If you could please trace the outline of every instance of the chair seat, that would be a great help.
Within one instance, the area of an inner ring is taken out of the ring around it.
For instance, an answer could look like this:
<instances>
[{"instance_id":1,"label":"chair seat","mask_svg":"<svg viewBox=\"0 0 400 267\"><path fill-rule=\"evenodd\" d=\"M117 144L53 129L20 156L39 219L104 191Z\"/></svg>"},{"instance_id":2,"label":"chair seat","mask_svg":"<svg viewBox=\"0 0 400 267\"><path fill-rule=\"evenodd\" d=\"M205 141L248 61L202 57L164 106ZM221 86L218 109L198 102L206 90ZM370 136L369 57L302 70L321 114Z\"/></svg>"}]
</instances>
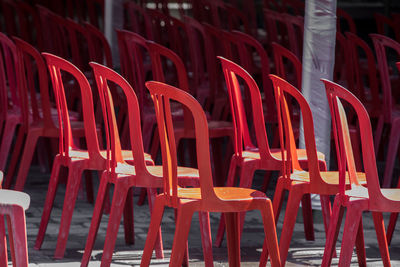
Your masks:
<instances>
[{"instance_id":1,"label":"chair seat","mask_svg":"<svg viewBox=\"0 0 400 267\"><path fill-rule=\"evenodd\" d=\"M346 195L351 197L364 198L368 199L369 197L368 190L366 187L354 186L351 190L346 190ZM381 188L381 192L384 197L390 200L395 201L400 201L400 189L398 188L391 188L387 189L385 188ZM395 206L391 207L392 208Z\"/></svg>"},{"instance_id":2,"label":"chair seat","mask_svg":"<svg viewBox=\"0 0 400 267\"><path fill-rule=\"evenodd\" d=\"M88 159L89 158L89 154L87 150L78 150L74 149L69 152L71 157L75 157L84 159ZM133 163L133 158L132 151L130 150L121 150L124 160L130 164ZM150 154L144 153L144 155L146 163L150 160L153 164L153 161ZM107 156L107 151L105 150L101 150L100 153L102 156L102 157L106 158Z\"/></svg>"},{"instance_id":3,"label":"chair seat","mask_svg":"<svg viewBox=\"0 0 400 267\"><path fill-rule=\"evenodd\" d=\"M28 209L28 208L30 204L30 198L28 194L21 192L12 190L0 189L0 206L5 205L16 205L21 206L24 210Z\"/></svg>"},{"instance_id":4,"label":"chair seat","mask_svg":"<svg viewBox=\"0 0 400 267\"><path fill-rule=\"evenodd\" d=\"M177 171L178 178L184 177L197 178L199 177L199 173L197 169L186 167L179 167L178 166ZM118 164L118 165L115 170L116 173L121 174L131 175L135 175L135 168L130 165L126 164ZM153 176L162 178L163 176L163 166L159 165L160 166L145 166L147 167L147 171Z\"/></svg>"},{"instance_id":5,"label":"chair seat","mask_svg":"<svg viewBox=\"0 0 400 267\"><path fill-rule=\"evenodd\" d=\"M223 201L242 201L258 199L267 199L266 195L259 191L247 188L233 187L214 187L214 191L217 197L218 197ZM189 199L201 199L200 188L179 188L178 193L178 198Z\"/></svg>"},{"instance_id":6,"label":"chair seat","mask_svg":"<svg viewBox=\"0 0 400 267\"><path fill-rule=\"evenodd\" d=\"M320 172L321 177L325 182L329 184L336 185L339 183L339 172L335 171L330 171L328 172ZM308 182L310 181L309 174L309 172L301 171L303 172L296 172L292 174L290 176L292 180ZM366 178L365 173L361 172L357 172L357 178L360 183L360 184L365 185L366 183ZM348 176L347 172L346 175L346 183L349 183Z\"/></svg>"},{"instance_id":7,"label":"chair seat","mask_svg":"<svg viewBox=\"0 0 400 267\"><path fill-rule=\"evenodd\" d=\"M260 154L256 149L253 151L247 150L243 151L242 155L245 159L246 158L260 159ZM305 149L297 149L297 156L299 161L306 160L307 160L307 154ZM280 149L271 149L271 155L278 160L282 160L282 156L281 151ZM317 152L318 160L322 161L325 160L325 156L323 153L319 152Z\"/></svg>"}]
</instances>

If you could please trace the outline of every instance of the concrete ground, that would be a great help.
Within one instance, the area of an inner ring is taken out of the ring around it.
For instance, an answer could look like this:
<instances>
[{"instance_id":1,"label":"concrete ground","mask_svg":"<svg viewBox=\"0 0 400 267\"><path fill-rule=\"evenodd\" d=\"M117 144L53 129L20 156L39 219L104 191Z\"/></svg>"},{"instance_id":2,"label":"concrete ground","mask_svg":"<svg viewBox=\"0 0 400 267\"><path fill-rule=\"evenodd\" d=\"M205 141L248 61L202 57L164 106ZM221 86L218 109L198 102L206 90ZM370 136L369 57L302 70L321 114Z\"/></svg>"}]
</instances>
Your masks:
<instances>
[{"instance_id":1,"label":"concrete ground","mask_svg":"<svg viewBox=\"0 0 400 267\"><path fill-rule=\"evenodd\" d=\"M42 249L38 251L33 248L39 225L48 184L49 174L40 173L37 167L32 167L27 182L26 191L31 197L31 207L26 211L27 221L28 245L30 266L50 267L79 266L84 248L93 210L93 205L87 202L82 192L76 203L65 256L63 260L54 260L53 256L56 243L65 189L65 185L60 185ZM305 241L301 211L300 209L290 248L286 266L319 266L322 260L325 237L322 220L322 216L320 210L314 210L313 215L315 231L315 241ZM150 219L147 202L144 206L135 205L135 244L128 246L124 243L122 223L118 236L111 266L139 266ZM260 216L258 212L248 212L246 218L242 237L241 250L242 266L258 266L264 235ZM378 246L370 213L364 213L364 232L368 266L382 266ZM174 218L173 211L169 209L165 212L162 224L165 253L166 257L162 260L152 259L151 266L166 266L169 261L170 250L172 246L174 227ZM189 238L190 266L204 266L197 214L193 218ZM104 215L100 226L94 251L91 258L90 266L100 266L101 255L105 237L108 215ZM390 248L390 253L393 266L400 266L400 246L399 229L394 234L393 242ZM226 240L220 248L214 248L214 266L228 266L227 257ZM219 219L219 214L211 214L212 233L214 239ZM282 212L278 222L278 236L281 230L283 218ZM272 198L275 181L273 181L267 194ZM256 183L261 184L262 175L256 175ZM352 265L357 266L357 260L354 253ZM337 250L339 253L341 233L337 245ZM333 265L337 266L337 259L333 259ZM388 215L384 215L387 223Z\"/></svg>"}]
</instances>

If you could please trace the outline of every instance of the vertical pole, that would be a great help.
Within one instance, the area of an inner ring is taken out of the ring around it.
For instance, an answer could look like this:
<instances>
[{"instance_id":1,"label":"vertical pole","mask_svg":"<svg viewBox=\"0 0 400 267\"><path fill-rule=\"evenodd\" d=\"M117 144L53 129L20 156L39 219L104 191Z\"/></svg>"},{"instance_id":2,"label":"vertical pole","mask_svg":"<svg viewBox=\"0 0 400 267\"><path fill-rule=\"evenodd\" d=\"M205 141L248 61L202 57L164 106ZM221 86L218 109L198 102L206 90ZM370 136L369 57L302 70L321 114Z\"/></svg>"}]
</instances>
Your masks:
<instances>
[{"instance_id":1,"label":"vertical pole","mask_svg":"<svg viewBox=\"0 0 400 267\"><path fill-rule=\"evenodd\" d=\"M324 86L320 79L325 78L331 80L333 79L333 72L335 57L336 25L336 0L307 0L305 8L305 17L303 49L303 61L302 86L303 94L309 103L313 113L316 143L318 151L324 153L326 157L328 168L329 166L330 140L330 131L331 126L330 121L330 113ZM304 132L302 128L300 131L300 146L304 147Z\"/></svg>"},{"instance_id":2,"label":"vertical pole","mask_svg":"<svg viewBox=\"0 0 400 267\"><path fill-rule=\"evenodd\" d=\"M123 29L123 0L105 0L105 27L104 29L105 35L111 47L113 60L114 64L114 68L119 66L119 60L117 40L115 29Z\"/></svg>"}]
</instances>

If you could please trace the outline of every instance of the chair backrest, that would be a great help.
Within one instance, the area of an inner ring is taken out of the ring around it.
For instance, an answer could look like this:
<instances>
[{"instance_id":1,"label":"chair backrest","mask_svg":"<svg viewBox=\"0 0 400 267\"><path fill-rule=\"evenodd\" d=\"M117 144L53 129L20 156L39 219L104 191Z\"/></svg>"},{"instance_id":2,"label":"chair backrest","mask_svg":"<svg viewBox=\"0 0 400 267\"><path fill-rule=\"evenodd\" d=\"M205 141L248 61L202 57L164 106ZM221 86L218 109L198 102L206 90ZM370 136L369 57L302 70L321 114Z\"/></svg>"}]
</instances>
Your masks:
<instances>
[{"instance_id":1,"label":"chair backrest","mask_svg":"<svg viewBox=\"0 0 400 267\"><path fill-rule=\"evenodd\" d=\"M268 76L270 72L270 61L267 53L262 44L253 37L245 33L237 31L232 31L235 42L238 47L239 56L240 60L240 65L254 77L257 74L261 73L262 87L264 95L264 99L266 111L265 115L268 122L276 122L276 113L274 100L273 95L273 91L272 84Z\"/></svg>"},{"instance_id":2,"label":"chair backrest","mask_svg":"<svg viewBox=\"0 0 400 267\"><path fill-rule=\"evenodd\" d=\"M150 101L146 96L147 95L147 91L144 84L146 79L145 67L144 63L147 55L149 57L149 49L147 44L147 40L138 34L131 32L123 30L117 30L117 34L120 58L121 70L122 75L132 84L138 97L140 107L143 108L149 105Z\"/></svg>"},{"instance_id":3,"label":"chair backrest","mask_svg":"<svg viewBox=\"0 0 400 267\"><path fill-rule=\"evenodd\" d=\"M88 17L89 17L90 24L97 28L96 29L100 30L104 30L105 12L105 0L89 0L87 1L86 1Z\"/></svg>"},{"instance_id":4,"label":"chair backrest","mask_svg":"<svg viewBox=\"0 0 400 267\"><path fill-rule=\"evenodd\" d=\"M374 13L374 17L376 25L376 31L378 34L393 38L398 41L400 40L400 30L398 27L398 23L400 22L400 18L398 15L392 14L392 17L388 17L382 14L378 13Z\"/></svg>"},{"instance_id":5,"label":"chair backrest","mask_svg":"<svg viewBox=\"0 0 400 267\"><path fill-rule=\"evenodd\" d=\"M271 44L272 42L276 42L281 44L285 46L287 41L287 34L285 18L284 19L283 13L268 9L265 8L263 11L264 17L264 23L266 28L267 34L267 38L268 44Z\"/></svg>"},{"instance_id":6,"label":"chair backrest","mask_svg":"<svg viewBox=\"0 0 400 267\"><path fill-rule=\"evenodd\" d=\"M370 93L370 99L373 105L374 109L379 110L381 106L379 94L378 79L378 75L374 53L366 42L356 35L348 31L346 34L350 56L346 64L351 64L351 67L347 69L349 70L348 89L355 94L364 104L368 101L366 92L368 87ZM363 66L365 66L365 61L361 61L360 58L363 58L367 60L367 68L368 72L366 73L363 72ZM361 51L361 57L360 56Z\"/></svg>"},{"instance_id":7,"label":"chair backrest","mask_svg":"<svg viewBox=\"0 0 400 267\"><path fill-rule=\"evenodd\" d=\"M59 152L63 156L69 157L69 150L77 147L73 144L73 139L67 104L67 100L65 94L65 89L62 72L73 76L76 80L80 90L80 95L82 102L83 119L85 132L86 143L87 149L89 153L89 157L95 160L102 160L103 159L100 154L94 115L93 100L90 84L82 72L75 66L71 63L57 56L47 53L42 53L47 63L53 87L58 113L60 136Z\"/></svg>"},{"instance_id":8,"label":"chair backrest","mask_svg":"<svg viewBox=\"0 0 400 267\"><path fill-rule=\"evenodd\" d=\"M369 198L374 200L369 202L369 208L373 209L376 207L385 208L385 205L389 209L391 201L383 196L380 188L373 143L372 129L369 116L366 110L362 104L352 93L341 86L330 81L323 79L326 88L326 92L331 112L336 144L338 148L338 157L340 166L339 170L339 174L340 195L345 196L346 185L345 184L345 172L347 171L351 189L368 190ZM341 101L345 101L347 106L351 106L355 111L358 120L363 160L367 183L367 188L359 185L355 171L354 160L351 144L346 116L346 112Z\"/></svg>"},{"instance_id":9,"label":"chair backrest","mask_svg":"<svg viewBox=\"0 0 400 267\"><path fill-rule=\"evenodd\" d=\"M213 49L211 40L207 34L202 24L196 20L188 16L184 16L185 28L188 41L189 54L190 64L187 65L188 71L193 73L193 84L195 92L195 97L197 94L197 90L200 84L206 80L208 80L210 91L217 91L216 76L216 69L215 58L214 53L211 52Z\"/></svg>"},{"instance_id":10,"label":"chair backrest","mask_svg":"<svg viewBox=\"0 0 400 267\"><path fill-rule=\"evenodd\" d=\"M275 67L276 74L282 78L289 81L293 85L301 90L302 82L302 65L300 61L295 54L290 51L277 43L273 42L272 44L274 57Z\"/></svg>"},{"instance_id":11,"label":"chair backrest","mask_svg":"<svg viewBox=\"0 0 400 267\"><path fill-rule=\"evenodd\" d=\"M105 65L112 69L113 66L111 48L108 42L103 33L91 24L84 22L83 24L86 30L88 45L89 55L90 61L94 61Z\"/></svg>"},{"instance_id":12,"label":"chair backrest","mask_svg":"<svg viewBox=\"0 0 400 267\"><path fill-rule=\"evenodd\" d=\"M33 46L19 38L13 37L16 46L20 69L18 73L18 79L20 80L21 96L24 100L22 101L23 105L22 108L23 122L25 127L29 127L30 121L30 116L34 122L38 122L42 121L44 126L49 129L55 129L56 127L54 124L51 113L51 106L48 82L49 84L49 79L46 65L42 56ZM38 100L37 92L40 92L40 97Z\"/></svg>"},{"instance_id":13,"label":"chair backrest","mask_svg":"<svg viewBox=\"0 0 400 267\"><path fill-rule=\"evenodd\" d=\"M301 16L295 16L288 14L283 14L286 24L286 28L288 36L288 40L289 50L295 54L299 59L302 59L303 46L304 24L304 18Z\"/></svg>"},{"instance_id":14,"label":"chair backrest","mask_svg":"<svg viewBox=\"0 0 400 267\"><path fill-rule=\"evenodd\" d=\"M126 1L124 4L124 9L126 10L125 19L124 18L125 24L124 28L132 31L143 36L147 39L154 40L154 38L152 30L152 26L150 18L145 9L135 3L131 1Z\"/></svg>"},{"instance_id":15,"label":"chair backrest","mask_svg":"<svg viewBox=\"0 0 400 267\"><path fill-rule=\"evenodd\" d=\"M357 34L356 25L353 19L350 15L350 14L340 8L337 8L337 31L338 31L344 34L346 32L352 32L350 33Z\"/></svg>"},{"instance_id":16,"label":"chair backrest","mask_svg":"<svg viewBox=\"0 0 400 267\"><path fill-rule=\"evenodd\" d=\"M272 81L274 86L279 125L280 134L281 148L286 150L288 153L282 153L285 160L284 171L288 178L292 172L301 169L297 156L296 145L292 128L291 119L290 103L296 102L300 108L304 132L305 146L306 150L308 171L310 175L310 186L312 191L324 192L327 185L327 183L321 178L316 147L314 129L313 116L309 104L299 90L283 79L275 75L269 75Z\"/></svg>"},{"instance_id":17,"label":"chair backrest","mask_svg":"<svg viewBox=\"0 0 400 267\"><path fill-rule=\"evenodd\" d=\"M90 65L93 70L100 98L105 126L105 130L107 149L107 167L111 172L115 172L115 168L119 162L123 162L118 128L115 111L114 102L122 100L120 98L116 99L112 96L117 95L110 90L116 90L117 87L121 88L125 97L124 101L126 101L124 106L128 108L127 112L130 134L130 141L135 167L135 172L138 176L143 172L147 172L145 165L143 145L140 122L140 110L138 100L134 91L127 81L120 75L107 67L91 61ZM109 83L114 84L111 87Z\"/></svg>"},{"instance_id":18,"label":"chair backrest","mask_svg":"<svg viewBox=\"0 0 400 267\"><path fill-rule=\"evenodd\" d=\"M210 160L208 124L206 116L200 104L191 95L184 91L169 85L154 81L145 83L149 90L154 102L161 145L162 159L164 182L163 192L169 199L171 205L176 205L178 202L177 194L178 190L177 169L177 153L171 110L170 101L176 101L184 106L190 114L194 123L194 128L196 140L197 164L200 177L200 187L202 200L217 200L213 187L212 174Z\"/></svg>"},{"instance_id":19,"label":"chair backrest","mask_svg":"<svg viewBox=\"0 0 400 267\"><path fill-rule=\"evenodd\" d=\"M373 42L375 50L381 82L381 86L383 94L383 111L386 122L390 122L392 118L392 105L393 105L391 84L389 72L389 65L387 51L389 49L395 52L397 60L400 59L400 44L394 40L382 35L376 34L369 34Z\"/></svg>"},{"instance_id":20,"label":"chair backrest","mask_svg":"<svg viewBox=\"0 0 400 267\"><path fill-rule=\"evenodd\" d=\"M189 93L189 85L187 73L186 69L183 62L177 54L171 50L152 41L147 41L147 45L150 53L152 67L153 79L157 81L165 83L168 82L169 84L173 83L177 85L180 89L185 91ZM192 120L189 115L184 108L184 115L185 127L191 127L192 123ZM175 73L177 74L172 76L172 80L169 76ZM171 68L171 64L168 63L172 63L173 68Z\"/></svg>"},{"instance_id":21,"label":"chair backrest","mask_svg":"<svg viewBox=\"0 0 400 267\"><path fill-rule=\"evenodd\" d=\"M272 158L268 142L264 120L263 109L260 91L255 81L246 70L231 61L221 57L218 57L221 61L223 72L226 80L226 84L228 91L231 109L232 119L235 131L235 142L234 146L236 155L241 157L243 150L253 150L258 147L261 159L264 161ZM245 110L242 98L242 89L239 83L238 76L244 81L244 89L249 91L249 95L251 99L251 110ZM253 125L257 143L255 146L250 137L250 131L249 126ZM251 121L245 116L250 113L252 116Z\"/></svg>"},{"instance_id":22,"label":"chair backrest","mask_svg":"<svg viewBox=\"0 0 400 267\"><path fill-rule=\"evenodd\" d=\"M19 69L17 56L15 44L4 34L0 32L0 104L0 112L1 120L5 121L4 120L8 109L13 109L19 111L21 110L21 105L22 105L20 97L20 81L17 76L18 70Z\"/></svg>"}]
</instances>

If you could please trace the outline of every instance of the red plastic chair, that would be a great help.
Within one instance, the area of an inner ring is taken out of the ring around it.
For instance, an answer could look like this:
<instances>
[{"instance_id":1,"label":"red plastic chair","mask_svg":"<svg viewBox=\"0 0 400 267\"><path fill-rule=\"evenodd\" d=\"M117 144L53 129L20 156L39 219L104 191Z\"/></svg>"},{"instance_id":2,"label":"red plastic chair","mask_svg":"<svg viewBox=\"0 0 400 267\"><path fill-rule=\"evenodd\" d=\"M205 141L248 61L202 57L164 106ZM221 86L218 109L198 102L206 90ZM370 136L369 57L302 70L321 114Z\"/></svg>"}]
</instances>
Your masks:
<instances>
[{"instance_id":1,"label":"red plastic chair","mask_svg":"<svg viewBox=\"0 0 400 267\"><path fill-rule=\"evenodd\" d=\"M84 170L95 170L102 171L106 169L107 155L107 150L99 150L98 132L95 124L93 107L92 92L89 84L85 76L74 65L63 59L48 53L43 53L48 66L56 100L60 128L59 133L59 154L54 158L53 166L38 234L36 240L35 249L40 249L43 242L58 185L60 167L63 166L69 169L67 186L56 249L54 258L62 258L64 254L73 212L81 179L82 174ZM79 149L74 143L74 136L71 127L74 123L69 119L64 87L64 81L60 72L74 76L81 92L84 128L85 137L87 150ZM131 151L124 151L118 150L119 158L132 163L133 161ZM133 232L129 226L125 234L125 239L127 243L133 243ZM128 215L125 223L132 226L132 215ZM153 164L150 155L144 155L148 164Z\"/></svg>"},{"instance_id":2,"label":"red plastic chair","mask_svg":"<svg viewBox=\"0 0 400 267\"><path fill-rule=\"evenodd\" d=\"M234 148L235 152L231 159L228 177L226 187L235 186L235 178L236 168L240 166L241 170L239 187L251 188L255 170L273 170L280 171L282 168L282 157L280 149L270 149L267 137L264 123L256 123L259 122L264 122L260 92L257 85L250 75L241 67L230 61L220 57L226 80L231 105L231 109L235 131L235 139ZM247 89L251 98L251 112L246 110L243 104L241 92L237 77L239 77L244 80L244 84ZM314 240L313 233L312 218L309 214L305 214L304 218L310 218L311 220L305 220L305 227L306 239ZM306 150L298 148L297 152L302 166L307 167L308 161L306 155ZM221 218L216 240L216 246L220 246L223 236L224 222ZM326 167L323 154L318 153L318 163L324 171ZM256 146L250 138L250 132L249 125L253 125L256 139ZM310 212L311 208L308 206L310 202L303 200L304 210ZM254 123L250 124L245 114L252 114L252 120Z\"/></svg>"},{"instance_id":3,"label":"red plastic chair","mask_svg":"<svg viewBox=\"0 0 400 267\"><path fill-rule=\"evenodd\" d=\"M23 190L36 145L39 137L55 138L59 138L59 130L55 123L57 111L53 109L49 94L47 69L44 60L38 51L28 43L18 38L14 38L17 54L19 70L18 71L18 78L20 82L20 92L22 119L22 124L19 128L10 163L8 167L4 187L9 189L11 186L16 166L20 163L19 169L16 180L15 189L19 191ZM74 135L78 138L84 137L84 130L83 123L81 124L75 120L72 128ZM23 147L22 157L20 154ZM34 84L37 80L38 85ZM24 143L24 136L26 139Z\"/></svg>"},{"instance_id":4,"label":"red plastic chair","mask_svg":"<svg viewBox=\"0 0 400 267\"><path fill-rule=\"evenodd\" d=\"M183 90L189 92L188 76L184 65L181 59L172 51L167 48L153 42L149 41L147 43L151 57L153 73L153 79L162 82L167 82L169 72L164 67L169 61L175 68L177 79L172 80ZM215 142L213 141L219 138L228 137L233 145L234 136L233 127L231 122L219 120L209 120L208 125L210 139L211 139L213 143L212 150L213 148L213 153L214 167L217 168L216 172L218 173L216 179L221 179L222 175L222 170L218 169L222 164L221 148L219 140ZM189 117L183 108L183 121L177 121L174 130L175 130L174 134L176 138L176 145L179 146L181 139L191 139L195 138L194 132L190 130L193 123L190 117ZM159 146L159 138L153 138L152 145L152 156L155 156ZM216 180L216 184L223 183L219 180ZM164 66L163 62L166 63Z\"/></svg>"},{"instance_id":5,"label":"red plastic chair","mask_svg":"<svg viewBox=\"0 0 400 267\"><path fill-rule=\"evenodd\" d=\"M382 14L376 13L374 13L374 17L376 24L376 29L378 34L386 36L396 40L398 43L400 40L400 29L398 28L398 24L400 20L400 16L394 14L393 13L391 17L388 17Z\"/></svg>"},{"instance_id":6,"label":"red plastic chair","mask_svg":"<svg viewBox=\"0 0 400 267\"><path fill-rule=\"evenodd\" d=\"M206 116L200 104L186 92L159 82L149 82L145 84L149 89L155 104L162 150L164 188L162 193L156 198L149 229L142 258L141 266L149 266L152 252L157 235L157 230L161 223L163 211L166 206L176 208L178 217L170 262L170 266L180 266L183 259L192 216L195 211L212 212L224 212L228 223L228 250L229 264L233 266L240 266L239 221L239 212L255 209L260 210L263 219L264 229L268 242L268 249L271 253L271 266L280 266L280 262L271 202L263 193L255 190L242 188L213 187L209 148L209 133ZM200 177L200 188L182 188L178 186L177 177L177 165L176 148L173 125L170 110L170 100L180 102L193 115L196 143L197 159Z\"/></svg>"},{"instance_id":7,"label":"red plastic chair","mask_svg":"<svg viewBox=\"0 0 400 267\"><path fill-rule=\"evenodd\" d=\"M337 17L337 31L338 31L344 34L346 32L350 32L353 34L357 34L356 25L352 17L347 12L340 8L337 8L337 13L336 11Z\"/></svg>"},{"instance_id":8,"label":"red plastic chair","mask_svg":"<svg viewBox=\"0 0 400 267\"><path fill-rule=\"evenodd\" d=\"M135 3L131 1L124 2L124 8L126 12L124 19L124 28L134 32L150 40L154 40L151 21L148 15L146 10Z\"/></svg>"},{"instance_id":9,"label":"red plastic chair","mask_svg":"<svg viewBox=\"0 0 400 267\"><path fill-rule=\"evenodd\" d=\"M390 131L386 161L385 171L384 173L382 185L384 188L391 187L392 181L392 177L396 155L400 138L400 122L399 109L395 104L392 94L393 94L392 89L391 79L389 71L389 63L386 51L394 51L398 59L400 56L400 44L397 42L385 36L377 34L369 34L372 40L374 45L380 77L383 96L382 105L382 111L379 118L375 135L375 150L377 151L380 145L384 124L389 125Z\"/></svg>"},{"instance_id":10,"label":"red plastic chair","mask_svg":"<svg viewBox=\"0 0 400 267\"><path fill-rule=\"evenodd\" d=\"M381 189L379 183L379 179L376 165L375 154L373 147L373 141L372 130L369 117L367 112L360 101L351 93L339 85L326 80L322 80L325 84L327 96L331 111L337 149L339 169L339 194L336 195L325 248L322 266L329 266L331 262L332 256L339 232L341 223L345 209L347 209L339 261L339 266L350 266L354 245L357 245L357 252L365 253L365 249L360 242L360 238L362 238L362 228L360 228L363 211L370 211L372 214L382 259L384 266L390 266L390 260L387 242L386 241L384 224L382 212L400 212L400 189ZM361 186L361 182L355 170L353 155L346 116L346 112L342 105L342 101L351 106L356 112L361 131L360 131L362 143L362 153L366 177L367 187ZM359 264L365 266L366 262L359 262Z\"/></svg>"},{"instance_id":11,"label":"red plastic chair","mask_svg":"<svg viewBox=\"0 0 400 267\"><path fill-rule=\"evenodd\" d=\"M277 43L273 42L272 44L275 66L275 70L277 75L282 78L288 81L293 85L301 90L302 86L301 77L302 79L302 64L298 57L294 53L282 46Z\"/></svg>"},{"instance_id":12,"label":"red plastic chair","mask_svg":"<svg viewBox=\"0 0 400 267\"><path fill-rule=\"evenodd\" d=\"M22 113L21 109L22 101L20 97L20 79L18 79L17 74L19 69L16 48L12 41L2 33L0 33L0 49L1 53L0 60L0 134L1 138L0 155L0 170L5 170L8 155L9 155L12 142L17 126L23 123Z\"/></svg>"},{"instance_id":13,"label":"red plastic chair","mask_svg":"<svg viewBox=\"0 0 400 267\"><path fill-rule=\"evenodd\" d=\"M276 189L273 202L275 212L279 211L282 203L284 189L289 191L284 221L280 239L280 250L282 263L285 263L289 248L300 202L305 194L319 194L321 197L321 203L324 220L324 225L327 233L330 223L331 209L329 200L329 196L338 194L339 176L339 172L335 171L321 171L320 164L317 160L318 159L316 150L313 121L311 110L307 102L298 89L297 89L284 80L274 75L270 75L272 81L274 86L278 113L280 132L281 147L286 149L287 153L282 150L282 157L284 157L282 176L278 178ZM288 103L294 101L298 103L301 112L305 138L305 142L308 162L308 170L304 171L298 160L291 121L291 114ZM356 173L359 179L365 181L365 173ZM359 255L365 263L365 255L360 255Z\"/></svg>"},{"instance_id":14,"label":"red plastic chair","mask_svg":"<svg viewBox=\"0 0 400 267\"><path fill-rule=\"evenodd\" d=\"M389 223L387 229L387 233L386 235L388 244L390 245L392 239L396 224L398 217L398 213L396 212L391 214ZM396 65L399 70L400 70L400 62L397 62ZM400 188L400 179L397 185L397 188Z\"/></svg>"},{"instance_id":15,"label":"red plastic chair","mask_svg":"<svg viewBox=\"0 0 400 267\"><path fill-rule=\"evenodd\" d=\"M25 210L28 209L30 202L30 197L26 193L3 189L1 189L1 182L4 174L0 171L0 245L0 262L1 266L8 266L6 236L4 222L4 218L6 218L9 237L9 241L11 249L12 265L15 267L28 267L28 253L26 229L25 214Z\"/></svg>"},{"instance_id":16,"label":"red plastic chair","mask_svg":"<svg viewBox=\"0 0 400 267\"><path fill-rule=\"evenodd\" d=\"M284 19L286 23L286 28L288 36L289 51L293 52L301 61L303 54L303 46L304 24L304 18L301 16L295 16L288 14L283 14Z\"/></svg>"},{"instance_id":17,"label":"red plastic chair","mask_svg":"<svg viewBox=\"0 0 400 267\"><path fill-rule=\"evenodd\" d=\"M379 117L382 111L382 106L378 83L379 85L377 66L374 53L366 42L356 35L350 32L346 32L346 36L350 55L346 61L352 67L347 69L348 73L347 85L349 90L361 101L368 112L371 118L376 119Z\"/></svg>"},{"instance_id":18,"label":"red plastic chair","mask_svg":"<svg viewBox=\"0 0 400 267\"><path fill-rule=\"evenodd\" d=\"M127 191L134 186L147 188L149 192L149 207L152 211L152 202L156 193L155 189L163 187L162 175L163 171L163 166L146 166L144 161L143 152L143 145L141 141L140 116L138 101L131 86L119 75L110 69L95 63L91 63L96 79L97 85L101 98L104 115L106 119L106 130L108 149L107 168L102 177L93 217L82 261L80 266L87 266L94 243L101 217L104 203L104 194L111 183L115 183L114 194L109 221L107 230L102 259L102 266L109 266L114 248L122 213L122 209L127 198ZM130 141L132 149L132 153L135 159L134 167L121 163L116 149L119 145L117 126L112 98L112 94L108 86L108 82L112 82L121 87L126 97L126 105L128 108ZM206 265L212 263L212 256L211 239L208 214L200 214L200 223L202 235L203 247ZM178 167L178 183L183 186L199 187L199 177L197 169ZM159 259L163 257L161 238L160 232L156 234L160 240L156 248L156 255Z\"/></svg>"},{"instance_id":19,"label":"red plastic chair","mask_svg":"<svg viewBox=\"0 0 400 267\"><path fill-rule=\"evenodd\" d=\"M88 17L91 25L92 25L101 31L104 31L105 9L105 1L103 0L90 0L86 1Z\"/></svg>"}]
</instances>

